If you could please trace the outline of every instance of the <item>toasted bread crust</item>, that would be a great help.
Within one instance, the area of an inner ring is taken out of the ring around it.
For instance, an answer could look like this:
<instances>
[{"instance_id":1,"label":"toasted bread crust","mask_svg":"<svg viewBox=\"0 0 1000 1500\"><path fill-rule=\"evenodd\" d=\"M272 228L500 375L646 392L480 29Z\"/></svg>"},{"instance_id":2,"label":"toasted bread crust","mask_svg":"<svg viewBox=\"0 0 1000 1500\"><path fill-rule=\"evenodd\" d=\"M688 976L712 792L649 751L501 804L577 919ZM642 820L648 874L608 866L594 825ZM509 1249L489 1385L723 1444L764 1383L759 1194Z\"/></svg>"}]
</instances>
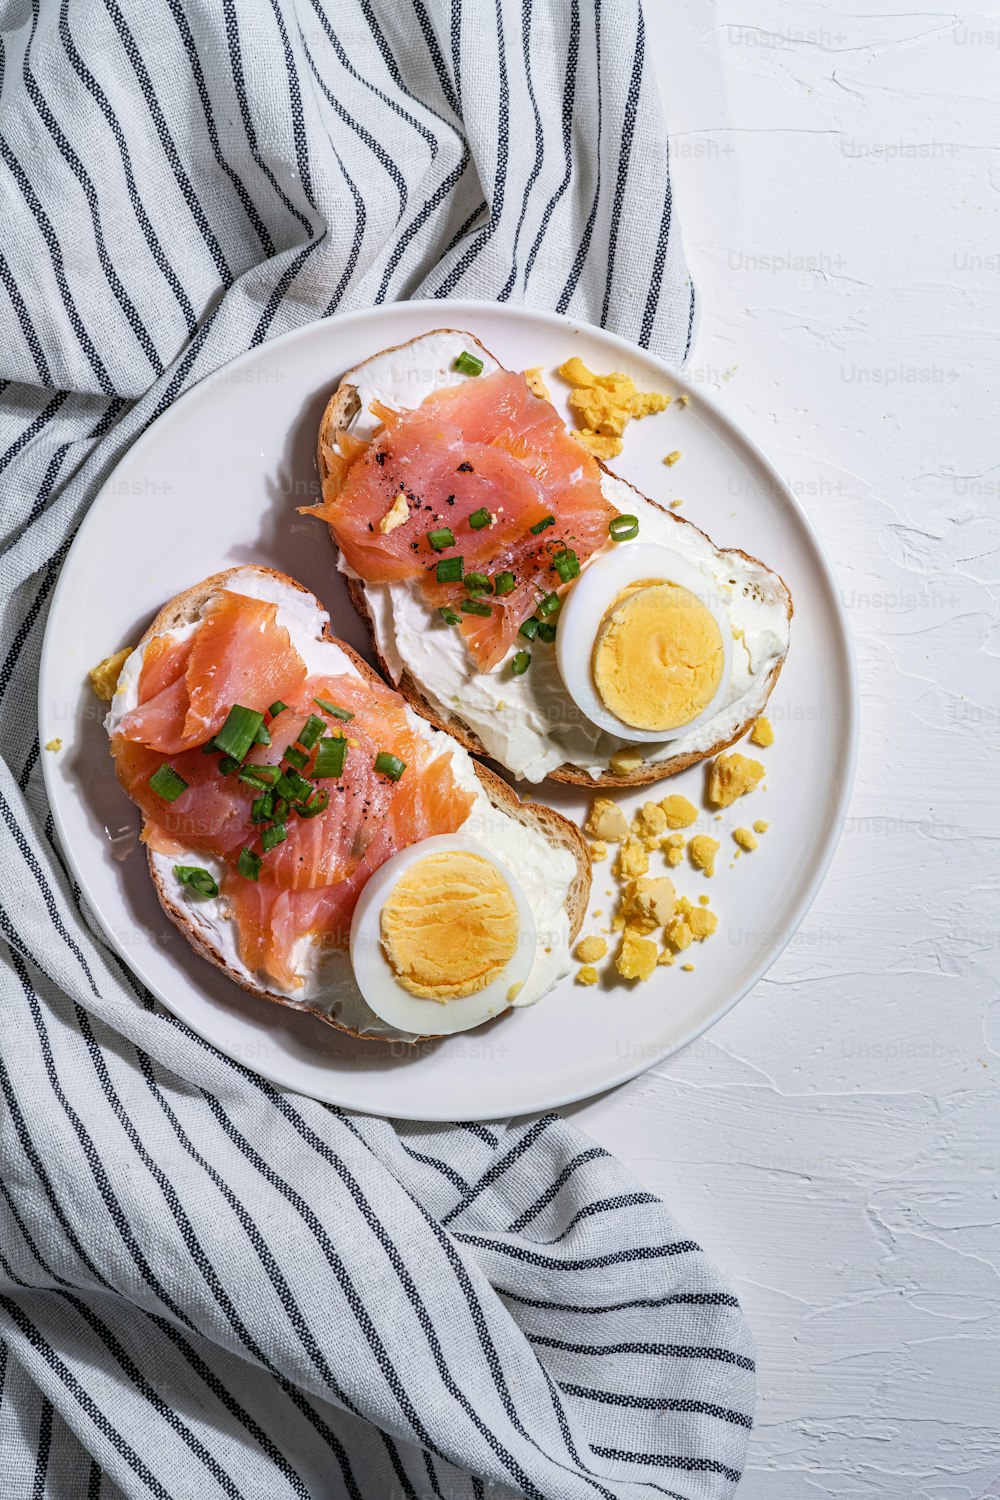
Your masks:
<instances>
[{"instance_id":1,"label":"toasted bread crust","mask_svg":"<svg viewBox=\"0 0 1000 1500\"><path fill-rule=\"evenodd\" d=\"M631 773L617 774L608 769L595 778L585 768L567 762L548 773L550 780L598 789L640 787L675 775L701 761L708 760L737 742L749 731L772 692L784 662L783 656L769 672L763 703L730 736L722 738L704 751L681 754L643 765ZM317 446L317 461L324 500L331 474L324 449L334 449L337 433L348 426L361 407L356 388L344 378L326 405L320 423ZM477 735L456 715L442 712L429 702L412 676L405 670L396 686L413 709L437 728L444 730L474 755L492 758ZM378 647L374 623L361 579L347 577L348 592L355 609L368 626L373 654L388 682L394 678ZM761 561L739 548L719 550L772 573ZM642 498L653 505L675 524L694 525L643 494ZM786 595L788 620L792 618L794 609L790 593L781 579ZM432 329L425 335L461 332L453 329ZM397 345L380 352L389 354L407 346ZM604 473L614 474L606 464L597 460ZM335 548L336 539L332 526L328 528ZM709 540L706 533L695 527Z\"/></svg>"},{"instance_id":2,"label":"toasted bread crust","mask_svg":"<svg viewBox=\"0 0 1000 1500\"><path fill-rule=\"evenodd\" d=\"M588 908L591 880L590 850L578 827L554 810L540 805L523 803L510 786L488 768L475 764L476 773L492 804L519 823L535 828L553 848L567 850L574 858L577 869L566 899L571 944L578 935ZM390 1042L394 1039L363 1034L352 1029L319 1008L262 987L231 966L222 954L191 921L190 912L173 899L154 863L153 852L147 849L147 858L152 881L164 913L200 955L246 991L261 999L295 1010L308 1012L332 1027L365 1042ZM161 609L139 643L141 650L152 638L197 619L212 596L227 587L231 576L250 570L276 578L311 598L310 591L286 575L262 565L243 565L216 574L175 597ZM372 667L327 627L326 638L340 646L364 680L381 687L385 685Z\"/></svg>"}]
</instances>

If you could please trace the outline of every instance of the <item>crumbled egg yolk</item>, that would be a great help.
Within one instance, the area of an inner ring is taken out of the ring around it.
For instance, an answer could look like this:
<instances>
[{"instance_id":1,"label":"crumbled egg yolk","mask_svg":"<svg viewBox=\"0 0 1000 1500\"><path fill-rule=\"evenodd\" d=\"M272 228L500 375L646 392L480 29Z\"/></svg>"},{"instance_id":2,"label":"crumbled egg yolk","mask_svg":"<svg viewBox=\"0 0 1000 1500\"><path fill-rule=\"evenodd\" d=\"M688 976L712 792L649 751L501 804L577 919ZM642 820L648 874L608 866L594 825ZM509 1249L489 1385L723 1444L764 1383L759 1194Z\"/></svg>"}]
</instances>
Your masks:
<instances>
[{"instance_id":1,"label":"crumbled egg yolk","mask_svg":"<svg viewBox=\"0 0 1000 1500\"><path fill-rule=\"evenodd\" d=\"M609 760L609 770L616 775L629 775L640 768L643 764L643 755L634 747L627 747L612 753Z\"/></svg>"},{"instance_id":2,"label":"crumbled egg yolk","mask_svg":"<svg viewBox=\"0 0 1000 1500\"><path fill-rule=\"evenodd\" d=\"M620 807L613 801L607 798L597 797L593 803L584 828L587 835L604 842L620 842L628 836L629 828L627 820Z\"/></svg>"},{"instance_id":3,"label":"crumbled egg yolk","mask_svg":"<svg viewBox=\"0 0 1000 1500\"><path fill-rule=\"evenodd\" d=\"M633 836L629 836L621 846L614 871L624 880L632 880L647 873L649 864L649 856L644 844Z\"/></svg>"},{"instance_id":4,"label":"crumbled egg yolk","mask_svg":"<svg viewBox=\"0 0 1000 1500\"><path fill-rule=\"evenodd\" d=\"M673 833L661 842L667 864L672 867L681 865L686 841L681 833Z\"/></svg>"},{"instance_id":5,"label":"crumbled egg yolk","mask_svg":"<svg viewBox=\"0 0 1000 1500\"><path fill-rule=\"evenodd\" d=\"M656 847L660 837L666 830L668 825L666 815L661 806L653 801L646 801L632 822L631 831L633 835L640 837L647 843L647 847Z\"/></svg>"},{"instance_id":6,"label":"crumbled egg yolk","mask_svg":"<svg viewBox=\"0 0 1000 1500\"><path fill-rule=\"evenodd\" d=\"M529 389L536 397L546 400L552 399L543 377L543 366L528 368L523 372L526 383Z\"/></svg>"},{"instance_id":7,"label":"crumbled egg yolk","mask_svg":"<svg viewBox=\"0 0 1000 1500\"><path fill-rule=\"evenodd\" d=\"M594 643L592 662L593 681L603 705L626 725L647 731L670 730L689 723L708 706L718 688L724 665L724 645L719 625L711 611L689 590L667 581L642 581L625 588L604 615Z\"/></svg>"},{"instance_id":8,"label":"crumbled egg yolk","mask_svg":"<svg viewBox=\"0 0 1000 1500\"><path fill-rule=\"evenodd\" d=\"M750 743L762 747L768 747L774 744L775 737L773 727L767 717L761 717L755 723L749 736Z\"/></svg>"},{"instance_id":9,"label":"crumbled egg yolk","mask_svg":"<svg viewBox=\"0 0 1000 1500\"><path fill-rule=\"evenodd\" d=\"M743 827L739 827L733 830L732 835L733 839L743 850L750 851L757 849L758 845L758 841L754 834L749 828Z\"/></svg>"},{"instance_id":10,"label":"crumbled egg yolk","mask_svg":"<svg viewBox=\"0 0 1000 1500\"><path fill-rule=\"evenodd\" d=\"M763 834L767 832L770 826L768 822L764 820L759 819L754 822L753 827L754 831L759 834Z\"/></svg>"},{"instance_id":11,"label":"crumbled egg yolk","mask_svg":"<svg viewBox=\"0 0 1000 1500\"><path fill-rule=\"evenodd\" d=\"M674 466L680 459L682 455L680 450L674 450L666 456L662 462L669 467Z\"/></svg>"},{"instance_id":12,"label":"crumbled egg yolk","mask_svg":"<svg viewBox=\"0 0 1000 1500\"><path fill-rule=\"evenodd\" d=\"M629 927L623 933L620 947L615 959L616 970L624 979L645 981L649 979L657 966L658 952L656 944L650 940L639 935Z\"/></svg>"},{"instance_id":13,"label":"crumbled egg yolk","mask_svg":"<svg viewBox=\"0 0 1000 1500\"><path fill-rule=\"evenodd\" d=\"M591 371L579 357L573 357L560 366L558 373L573 388L569 398L569 405L579 424L573 435L598 458L609 458L621 453L623 433L628 422L665 409L670 402L670 397L651 392L640 392L630 377L621 372L599 375Z\"/></svg>"},{"instance_id":14,"label":"crumbled egg yolk","mask_svg":"<svg viewBox=\"0 0 1000 1500\"><path fill-rule=\"evenodd\" d=\"M689 856L693 865L702 871L706 877L714 876L714 861L720 846L719 841L711 838L708 834L700 834L692 838L688 847Z\"/></svg>"},{"instance_id":15,"label":"crumbled egg yolk","mask_svg":"<svg viewBox=\"0 0 1000 1500\"><path fill-rule=\"evenodd\" d=\"M718 925L718 917L716 913L702 906L694 906L686 897L679 897L677 903L677 909L673 918L666 930L666 940L676 952L684 951L691 946L692 942L703 942L716 932Z\"/></svg>"},{"instance_id":16,"label":"crumbled egg yolk","mask_svg":"<svg viewBox=\"0 0 1000 1500\"><path fill-rule=\"evenodd\" d=\"M590 965L587 965L580 968L576 975L576 982L585 986L592 986L597 984L599 978L597 969Z\"/></svg>"},{"instance_id":17,"label":"crumbled egg yolk","mask_svg":"<svg viewBox=\"0 0 1000 1500\"><path fill-rule=\"evenodd\" d=\"M396 496L392 504L380 520L378 527L380 533L387 534L406 522L409 515L409 509L405 493L401 490Z\"/></svg>"},{"instance_id":18,"label":"crumbled egg yolk","mask_svg":"<svg viewBox=\"0 0 1000 1500\"><path fill-rule=\"evenodd\" d=\"M607 858L608 851L606 842L601 841L596 841L591 844L591 857L594 862L600 862Z\"/></svg>"},{"instance_id":19,"label":"crumbled egg yolk","mask_svg":"<svg viewBox=\"0 0 1000 1500\"><path fill-rule=\"evenodd\" d=\"M708 798L717 807L729 807L740 797L752 791L765 774L765 768L761 763L734 752L717 756L710 769L708 785Z\"/></svg>"},{"instance_id":20,"label":"crumbled egg yolk","mask_svg":"<svg viewBox=\"0 0 1000 1500\"><path fill-rule=\"evenodd\" d=\"M697 819L697 810L689 800L680 794L671 794L661 800L659 805L665 815L667 826L672 829L678 829L691 826Z\"/></svg>"},{"instance_id":21,"label":"crumbled egg yolk","mask_svg":"<svg viewBox=\"0 0 1000 1500\"><path fill-rule=\"evenodd\" d=\"M97 697L103 701L110 702L114 696L119 678L125 662L131 653L132 647L126 647L105 659L88 673L93 690Z\"/></svg>"},{"instance_id":22,"label":"crumbled egg yolk","mask_svg":"<svg viewBox=\"0 0 1000 1500\"><path fill-rule=\"evenodd\" d=\"M477 854L459 849L427 855L410 866L394 885L381 910L380 923L381 945L398 982L413 995L443 1003L479 991L498 977L516 953L519 935L518 909L508 883L492 862Z\"/></svg>"},{"instance_id":23,"label":"crumbled egg yolk","mask_svg":"<svg viewBox=\"0 0 1000 1500\"><path fill-rule=\"evenodd\" d=\"M576 957L582 964L593 964L606 956L608 949L606 941L601 936L591 935L580 940L576 948Z\"/></svg>"},{"instance_id":24,"label":"crumbled egg yolk","mask_svg":"<svg viewBox=\"0 0 1000 1500\"><path fill-rule=\"evenodd\" d=\"M53 752L59 752L62 748L62 740L59 736L47 741L44 747L46 751Z\"/></svg>"},{"instance_id":25,"label":"crumbled egg yolk","mask_svg":"<svg viewBox=\"0 0 1000 1500\"><path fill-rule=\"evenodd\" d=\"M628 885L623 896L622 911L626 926L645 934L666 925L673 916L677 899L675 886L668 876L639 878Z\"/></svg>"}]
</instances>

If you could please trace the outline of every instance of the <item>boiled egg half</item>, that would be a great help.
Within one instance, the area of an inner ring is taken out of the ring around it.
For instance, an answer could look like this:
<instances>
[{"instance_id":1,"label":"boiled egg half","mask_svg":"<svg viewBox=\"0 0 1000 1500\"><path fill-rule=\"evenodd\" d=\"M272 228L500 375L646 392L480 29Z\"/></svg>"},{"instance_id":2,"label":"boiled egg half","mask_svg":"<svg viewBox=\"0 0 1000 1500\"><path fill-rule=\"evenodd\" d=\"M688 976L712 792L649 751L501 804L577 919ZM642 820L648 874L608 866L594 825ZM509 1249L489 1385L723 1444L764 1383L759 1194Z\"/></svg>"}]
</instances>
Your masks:
<instances>
[{"instance_id":1,"label":"boiled egg half","mask_svg":"<svg viewBox=\"0 0 1000 1500\"><path fill-rule=\"evenodd\" d=\"M634 742L664 742L701 725L716 715L726 696L732 665L732 627L725 607L710 581L692 564L663 546L621 545L593 559L569 591L561 608L556 645L558 667L567 691L583 714L597 726Z\"/></svg>"},{"instance_id":2,"label":"boiled egg half","mask_svg":"<svg viewBox=\"0 0 1000 1500\"><path fill-rule=\"evenodd\" d=\"M350 955L356 983L369 1006L385 1021L402 1031L424 1036L455 1033L477 1026L510 1007L527 979L536 958L537 935L529 903L509 868L476 839L444 834L419 841L393 856L367 881L356 906L350 936Z\"/></svg>"}]
</instances>

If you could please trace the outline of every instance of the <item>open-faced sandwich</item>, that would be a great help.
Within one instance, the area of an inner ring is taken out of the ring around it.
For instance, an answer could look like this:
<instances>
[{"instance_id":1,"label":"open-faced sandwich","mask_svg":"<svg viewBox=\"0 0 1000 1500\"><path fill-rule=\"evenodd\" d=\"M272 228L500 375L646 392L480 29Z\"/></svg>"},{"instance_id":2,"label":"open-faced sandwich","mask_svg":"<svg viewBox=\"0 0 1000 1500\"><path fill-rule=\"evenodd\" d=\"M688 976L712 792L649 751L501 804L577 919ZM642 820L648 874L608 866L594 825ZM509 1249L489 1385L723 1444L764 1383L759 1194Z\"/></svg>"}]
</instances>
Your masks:
<instances>
[{"instance_id":1,"label":"open-faced sandwich","mask_svg":"<svg viewBox=\"0 0 1000 1500\"><path fill-rule=\"evenodd\" d=\"M607 469L573 436L549 401L534 392L522 374L505 370L470 333L441 329L372 357L345 375L323 414L318 449L323 503L309 509L328 523L357 609L368 618L380 663L413 708L475 752L488 754L518 777L629 787L669 776L735 742L761 714L787 654L792 603L782 578L742 551L718 548L698 527L646 497Z\"/></svg>"},{"instance_id":2,"label":"open-faced sandwich","mask_svg":"<svg viewBox=\"0 0 1000 1500\"><path fill-rule=\"evenodd\" d=\"M570 969L569 947L586 912L591 872L586 844L572 824L551 809L523 804L504 782L474 763L464 748L419 717L350 648L335 639L319 602L289 577L255 565L219 573L167 603L120 669L107 723L118 779L141 810L150 870L163 909L197 951L259 997L307 1011L354 1035L407 1041L470 1029L509 1008L534 1004Z\"/></svg>"}]
</instances>

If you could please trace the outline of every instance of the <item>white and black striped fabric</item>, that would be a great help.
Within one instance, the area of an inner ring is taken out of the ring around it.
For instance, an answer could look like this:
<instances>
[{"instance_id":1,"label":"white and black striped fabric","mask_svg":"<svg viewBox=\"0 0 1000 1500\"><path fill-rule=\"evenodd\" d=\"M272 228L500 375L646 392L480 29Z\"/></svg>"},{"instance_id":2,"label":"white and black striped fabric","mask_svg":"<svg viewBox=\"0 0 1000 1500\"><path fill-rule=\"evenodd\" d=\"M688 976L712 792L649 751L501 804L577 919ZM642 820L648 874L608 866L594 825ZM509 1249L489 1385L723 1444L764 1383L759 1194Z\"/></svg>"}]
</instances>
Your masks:
<instances>
[{"instance_id":1,"label":"white and black striped fabric","mask_svg":"<svg viewBox=\"0 0 1000 1500\"><path fill-rule=\"evenodd\" d=\"M61 858L39 776L34 697L47 602L77 523L126 445L184 389L247 348L307 320L396 297L466 295L568 309L682 361L691 337L694 301L672 220L666 144L635 0L26 0L4 0L0 33L0 470L2 477L0 923L6 944L0 1012L0 1491L4 1498L204 1500L526 1496L541 1500L725 1497L740 1479L755 1383L749 1336L734 1296L672 1215L602 1150L556 1117L492 1125L413 1126L357 1117L281 1091L211 1049L154 1002L101 940Z\"/></svg>"}]
</instances>

